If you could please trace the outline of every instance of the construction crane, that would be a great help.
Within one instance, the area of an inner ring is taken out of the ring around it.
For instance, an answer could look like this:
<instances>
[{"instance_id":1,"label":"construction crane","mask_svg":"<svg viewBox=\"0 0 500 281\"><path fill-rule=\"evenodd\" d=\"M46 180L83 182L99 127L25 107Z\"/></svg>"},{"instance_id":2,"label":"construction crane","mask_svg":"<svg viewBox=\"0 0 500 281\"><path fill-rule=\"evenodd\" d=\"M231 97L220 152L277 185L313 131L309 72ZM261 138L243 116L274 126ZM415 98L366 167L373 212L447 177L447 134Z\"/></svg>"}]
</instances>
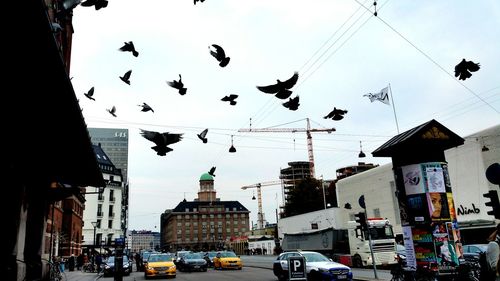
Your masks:
<instances>
[{"instance_id":1,"label":"construction crane","mask_svg":"<svg viewBox=\"0 0 500 281\"><path fill-rule=\"evenodd\" d=\"M270 181L258 183L250 185L242 186L241 189L245 190L249 188L255 188L257 189L258 207L258 214L257 221L259 229L263 229L264 227L264 216L262 208L262 198L261 187L264 186L277 185L283 183L281 182L283 181L280 180L276 181Z\"/></svg>"},{"instance_id":2,"label":"construction crane","mask_svg":"<svg viewBox=\"0 0 500 281\"><path fill-rule=\"evenodd\" d=\"M326 132L330 133L336 131L335 128L311 129L309 118L306 118L307 124L307 128L257 128L239 129L238 132L269 132L282 133L293 132L291 133L300 132L306 132L307 138L307 143L309 162L311 177L315 178L315 172L314 159L312 141L312 137L311 132Z\"/></svg>"}]
</instances>

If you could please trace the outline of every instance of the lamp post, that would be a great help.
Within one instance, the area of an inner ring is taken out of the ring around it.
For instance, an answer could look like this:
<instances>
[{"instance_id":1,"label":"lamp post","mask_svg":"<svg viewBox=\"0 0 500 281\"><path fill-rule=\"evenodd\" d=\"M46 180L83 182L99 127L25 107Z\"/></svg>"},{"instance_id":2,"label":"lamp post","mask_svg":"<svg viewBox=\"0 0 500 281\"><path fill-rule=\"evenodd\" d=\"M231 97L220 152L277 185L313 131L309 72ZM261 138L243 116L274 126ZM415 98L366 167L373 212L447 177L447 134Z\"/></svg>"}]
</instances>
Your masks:
<instances>
[{"instance_id":1,"label":"lamp post","mask_svg":"<svg viewBox=\"0 0 500 281\"><path fill-rule=\"evenodd\" d=\"M96 232L97 222L91 222L92 225L94 229L93 238L93 245L95 249L96 243Z\"/></svg>"}]
</instances>

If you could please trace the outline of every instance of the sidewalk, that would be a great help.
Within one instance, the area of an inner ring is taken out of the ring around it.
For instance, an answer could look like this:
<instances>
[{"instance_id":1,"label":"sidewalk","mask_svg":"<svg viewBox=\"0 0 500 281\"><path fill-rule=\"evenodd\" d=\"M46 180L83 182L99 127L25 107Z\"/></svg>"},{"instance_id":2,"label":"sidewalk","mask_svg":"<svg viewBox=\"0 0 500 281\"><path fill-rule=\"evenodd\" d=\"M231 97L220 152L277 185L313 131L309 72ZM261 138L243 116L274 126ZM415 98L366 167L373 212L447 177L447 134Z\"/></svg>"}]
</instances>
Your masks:
<instances>
[{"instance_id":1,"label":"sidewalk","mask_svg":"<svg viewBox=\"0 0 500 281\"><path fill-rule=\"evenodd\" d=\"M103 276L101 275L103 274L91 273L85 273L80 270L78 270L70 271L66 269L64 272L67 281L75 281L82 280L83 276L84 277L94 276L94 280L96 280Z\"/></svg>"}]
</instances>

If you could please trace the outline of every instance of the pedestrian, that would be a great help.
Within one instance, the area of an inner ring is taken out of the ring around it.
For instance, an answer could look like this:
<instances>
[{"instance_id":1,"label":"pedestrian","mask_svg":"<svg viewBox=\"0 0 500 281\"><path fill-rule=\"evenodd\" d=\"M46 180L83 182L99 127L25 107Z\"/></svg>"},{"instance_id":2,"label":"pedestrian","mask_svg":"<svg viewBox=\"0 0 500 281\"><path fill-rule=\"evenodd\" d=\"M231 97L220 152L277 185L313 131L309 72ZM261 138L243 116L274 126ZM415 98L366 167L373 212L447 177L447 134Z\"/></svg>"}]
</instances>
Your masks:
<instances>
[{"instance_id":1,"label":"pedestrian","mask_svg":"<svg viewBox=\"0 0 500 281\"><path fill-rule=\"evenodd\" d=\"M500 259L500 222L497 226L495 231L489 236L488 240L489 242L486 251L487 275L485 279L490 281L495 280L495 281L500 280L500 277L498 273L500 269L498 266Z\"/></svg>"},{"instance_id":2,"label":"pedestrian","mask_svg":"<svg viewBox=\"0 0 500 281\"><path fill-rule=\"evenodd\" d=\"M100 273L101 269L102 260L102 256L99 254L97 254L95 260L97 269L97 273Z\"/></svg>"},{"instance_id":3,"label":"pedestrian","mask_svg":"<svg viewBox=\"0 0 500 281\"><path fill-rule=\"evenodd\" d=\"M136 253L134 257L136 264L136 268L137 272L142 271L142 267L141 265L142 259L140 254L138 253Z\"/></svg>"},{"instance_id":4,"label":"pedestrian","mask_svg":"<svg viewBox=\"0 0 500 281\"><path fill-rule=\"evenodd\" d=\"M69 271L74 271L76 261L75 258L74 254L72 254L68 260L68 263Z\"/></svg>"},{"instance_id":5,"label":"pedestrian","mask_svg":"<svg viewBox=\"0 0 500 281\"><path fill-rule=\"evenodd\" d=\"M79 254L76 259L76 264L77 270L81 270L82 265L83 267L84 262L84 258L83 254Z\"/></svg>"}]
</instances>

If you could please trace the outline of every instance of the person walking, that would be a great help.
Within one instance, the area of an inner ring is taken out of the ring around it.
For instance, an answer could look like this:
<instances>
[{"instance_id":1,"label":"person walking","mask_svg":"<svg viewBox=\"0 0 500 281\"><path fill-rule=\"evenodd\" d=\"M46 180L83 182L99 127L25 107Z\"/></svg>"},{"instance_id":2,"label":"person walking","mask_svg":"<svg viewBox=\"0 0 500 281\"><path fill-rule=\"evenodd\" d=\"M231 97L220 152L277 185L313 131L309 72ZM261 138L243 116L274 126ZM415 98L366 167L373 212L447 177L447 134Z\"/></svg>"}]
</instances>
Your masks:
<instances>
[{"instance_id":1,"label":"person walking","mask_svg":"<svg viewBox=\"0 0 500 281\"><path fill-rule=\"evenodd\" d=\"M499 272L500 270L499 266L500 256L500 222L497 226L495 231L489 236L488 240L489 242L486 251L486 260L488 269L487 270L487 275L484 280L493 280L497 281L500 280L500 276Z\"/></svg>"}]
</instances>

